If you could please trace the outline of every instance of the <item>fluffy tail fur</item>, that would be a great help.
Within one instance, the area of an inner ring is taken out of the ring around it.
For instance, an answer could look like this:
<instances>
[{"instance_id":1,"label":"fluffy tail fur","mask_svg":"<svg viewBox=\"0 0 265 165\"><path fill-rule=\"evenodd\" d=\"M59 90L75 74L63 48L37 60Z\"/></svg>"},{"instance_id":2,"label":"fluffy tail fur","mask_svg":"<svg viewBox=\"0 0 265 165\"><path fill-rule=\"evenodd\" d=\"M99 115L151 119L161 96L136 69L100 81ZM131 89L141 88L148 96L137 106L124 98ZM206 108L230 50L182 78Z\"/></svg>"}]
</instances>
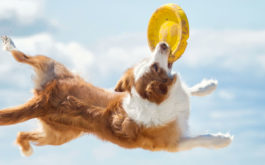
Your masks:
<instances>
[{"instance_id":1,"label":"fluffy tail fur","mask_svg":"<svg viewBox=\"0 0 265 165\"><path fill-rule=\"evenodd\" d=\"M217 88L218 82L217 80L203 80L203 81L190 88L190 91L191 95L196 96L204 96L210 94Z\"/></svg>"}]
</instances>

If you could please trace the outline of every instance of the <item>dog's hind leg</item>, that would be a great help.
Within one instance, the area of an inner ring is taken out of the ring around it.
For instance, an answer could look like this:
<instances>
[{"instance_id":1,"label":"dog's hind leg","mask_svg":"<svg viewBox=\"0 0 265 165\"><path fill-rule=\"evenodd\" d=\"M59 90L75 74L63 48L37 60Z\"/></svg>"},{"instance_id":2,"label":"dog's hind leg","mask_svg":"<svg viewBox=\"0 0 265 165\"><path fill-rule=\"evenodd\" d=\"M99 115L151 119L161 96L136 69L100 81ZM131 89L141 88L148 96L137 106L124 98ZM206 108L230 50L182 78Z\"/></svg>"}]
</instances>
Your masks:
<instances>
[{"instance_id":1,"label":"dog's hind leg","mask_svg":"<svg viewBox=\"0 0 265 165\"><path fill-rule=\"evenodd\" d=\"M15 59L16 60L19 62L28 64L33 66L34 67L41 67L36 65L38 65L42 63L44 63L44 61L35 59L38 57L34 56L30 56L25 54L17 49L14 43L11 38L10 38L6 36L2 36L1 38L3 43L3 49L11 53Z\"/></svg>"},{"instance_id":2,"label":"dog's hind leg","mask_svg":"<svg viewBox=\"0 0 265 165\"><path fill-rule=\"evenodd\" d=\"M12 38L10 38L6 36L2 36L1 38L3 43L3 49L10 52L13 56L18 62L25 62L27 63L30 57L26 55L22 52L17 49L14 43L11 39Z\"/></svg>"},{"instance_id":3,"label":"dog's hind leg","mask_svg":"<svg viewBox=\"0 0 265 165\"><path fill-rule=\"evenodd\" d=\"M22 122L38 117L44 113L41 108L43 103L42 100L37 97L35 97L26 103L22 105L16 107L8 108L1 110L0 111L0 125L9 125L18 123Z\"/></svg>"},{"instance_id":4,"label":"dog's hind leg","mask_svg":"<svg viewBox=\"0 0 265 165\"><path fill-rule=\"evenodd\" d=\"M18 144L24 156L30 156L33 152L33 151L30 145L30 142L32 142L36 145L40 146L47 145L61 145L67 142L80 136L82 131L78 130L69 128L69 127L53 123L49 123L45 121L41 120L42 127L38 130L29 132L19 132L16 140L16 144Z\"/></svg>"},{"instance_id":5,"label":"dog's hind leg","mask_svg":"<svg viewBox=\"0 0 265 165\"><path fill-rule=\"evenodd\" d=\"M31 131L33 132L19 132L17 136L16 142L17 146L18 144L21 150L21 153L25 156L30 156L33 152L32 148L31 147L29 142L32 141L37 141L39 139L43 138L45 136L44 133L36 131Z\"/></svg>"},{"instance_id":6,"label":"dog's hind leg","mask_svg":"<svg viewBox=\"0 0 265 165\"><path fill-rule=\"evenodd\" d=\"M5 50L9 51L18 62L27 64L31 65L34 69L36 73L35 82L35 89L42 89L47 83L48 82L56 78L60 78L71 77L73 76L71 72L66 69L63 65L48 57L40 55L32 56L27 55L17 49L14 43L10 38L6 36L2 36L3 48Z\"/></svg>"}]
</instances>

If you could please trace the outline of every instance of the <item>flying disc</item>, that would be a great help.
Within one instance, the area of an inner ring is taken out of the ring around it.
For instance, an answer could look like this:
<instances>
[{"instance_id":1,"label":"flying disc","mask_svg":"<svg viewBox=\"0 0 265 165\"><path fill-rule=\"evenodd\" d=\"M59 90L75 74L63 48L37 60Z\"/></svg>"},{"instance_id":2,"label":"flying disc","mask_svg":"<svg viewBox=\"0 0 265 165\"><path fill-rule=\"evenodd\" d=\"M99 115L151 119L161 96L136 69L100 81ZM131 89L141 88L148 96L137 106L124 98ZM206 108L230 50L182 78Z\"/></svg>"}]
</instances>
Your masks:
<instances>
[{"instance_id":1,"label":"flying disc","mask_svg":"<svg viewBox=\"0 0 265 165\"><path fill-rule=\"evenodd\" d=\"M153 14L150 19L148 27L147 35L149 47L150 47L151 51L153 51L158 43L162 41L164 41L168 43L170 47L171 51L171 52L168 59L169 63L172 63L179 59L184 52L186 48L187 44L187 40L189 37L189 26L187 17L185 13L180 6L179 6L175 4L166 4L157 9Z\"/></svg>"}]
</instances>

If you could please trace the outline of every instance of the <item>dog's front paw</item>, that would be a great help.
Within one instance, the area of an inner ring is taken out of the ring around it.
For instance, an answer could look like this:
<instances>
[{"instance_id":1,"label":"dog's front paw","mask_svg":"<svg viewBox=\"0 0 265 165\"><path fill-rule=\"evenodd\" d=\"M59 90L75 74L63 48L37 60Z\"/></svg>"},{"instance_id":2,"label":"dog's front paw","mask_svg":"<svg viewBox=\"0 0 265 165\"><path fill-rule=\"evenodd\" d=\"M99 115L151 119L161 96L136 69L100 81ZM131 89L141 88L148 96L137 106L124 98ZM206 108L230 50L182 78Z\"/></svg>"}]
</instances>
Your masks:
<instances>
[{"instance_id":1,"label":"dog's front paw","mask_svg":"<svg viewBox=\"0 0 265 165\"><path fill-rule=\"evenodd\" d=\"M10 38L7 36L1 36L1 39L3 43L3 49L7 51L11 51L15 49L16 48L14 43L11 38Z\"/></svg>"},{"instance_id":2,"label":"dog's front paw","mask_svg":"<svg viewBox=\"0 0 265 165\"><path fill-rule=\"evenodd\" d=\"M229 134L230 133L225 134L219 133L217 134L213 134L212 137L213 135L212 142L212 147L215 148L223 148L227 146L232 142L233 138L234 137Z\"/></svg>"}]
</instances>

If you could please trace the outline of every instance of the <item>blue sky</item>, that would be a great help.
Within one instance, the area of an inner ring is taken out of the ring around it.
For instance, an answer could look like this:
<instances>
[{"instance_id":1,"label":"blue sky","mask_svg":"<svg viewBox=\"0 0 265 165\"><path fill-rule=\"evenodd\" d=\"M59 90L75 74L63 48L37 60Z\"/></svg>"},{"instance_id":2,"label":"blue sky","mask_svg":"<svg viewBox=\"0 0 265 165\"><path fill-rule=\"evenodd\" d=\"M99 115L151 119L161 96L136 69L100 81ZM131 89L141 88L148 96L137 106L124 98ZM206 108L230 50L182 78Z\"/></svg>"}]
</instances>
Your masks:
<instances>
[{"instance_id":1,"label":"blue sky","mask_svg":"<svg viewBox=\"0 0 265 165\"><path fill-rule=\"evenodd\" d=\"M66 165L75 164L129 164L151 164L155 165L164 164L221 164L262 164L265 160L265 68L265 18L265 1L260 0L208 1L210 0L168 1L160 0L152 1L148 0L144 1L136 0L132 1L116 0L111 1L103 0L95 1L81 0L77 1L61 0L0 0L0 35L8 34L12 36L18 48L29 54L45 54L61 62L94 84L106 88L113 88L118 79L127 68L149 54L146 38L146 31L149 18L155 9L166 3L177 3L185 10L189 20L190 28L190 36L187 49L183 56L174 65L174 70L180 73L183 79L188 85L192 85L204 78L216 78L219 82L219 86L213 95L202 98L195 97L191 98L191 108L190 127L193 134L212 132L229 132L234 135L234 142L227 148L219 150L197 149L180 153L150 152L139 149L133 150L126 150L106 142L101 141L90 135L84 136L64 145L57 147L50 146L40 147L34 147L35 152L32 157L26 158L20 156L17 146L13 145L17 132L30 130L36 128L35 120L13 126L0 127L0 165L16 165L55 164L62 163ZM0 103L1 108L22 104L32 96L30 90L33 86L31 79L33 72L31 68L22 64L17 64L9 54L0 49Z\"/></svg>"}]
</instances>

